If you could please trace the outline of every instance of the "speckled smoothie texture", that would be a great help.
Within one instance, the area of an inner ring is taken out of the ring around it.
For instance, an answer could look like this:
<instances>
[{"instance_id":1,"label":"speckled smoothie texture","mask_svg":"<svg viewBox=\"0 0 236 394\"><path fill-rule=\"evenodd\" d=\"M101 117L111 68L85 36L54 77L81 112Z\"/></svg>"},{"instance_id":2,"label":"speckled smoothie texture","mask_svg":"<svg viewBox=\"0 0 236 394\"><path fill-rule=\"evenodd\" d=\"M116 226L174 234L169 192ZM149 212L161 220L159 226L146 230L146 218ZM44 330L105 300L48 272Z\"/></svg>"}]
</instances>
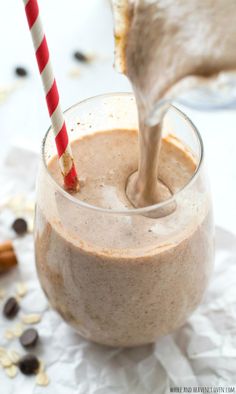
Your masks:
<instances>
[{"instance_id":1,"label":"speckled smoothie texture","mask_svg":"<svg viewBox=\"0 0 236 394\"><path fill-rule=\"evenodd\" d=\"M82 336L99 343L114 346L134 346L153 342L183 324L189 315L201 301L211 273L213 260L212 223L209 197L203 186L200 178L190 186L183 189L176 200L176 210L170 215L156 219L141 215L115 214L89 209L80 205L73 200L69 205L67 196L58 190L50 191L52 181L46 172L39 181L45 183L44 192L38 193L38 202L36 210L36 232L35 237L37 269L42 286L52 305ZM94 134L73 142L72 147L75 159L83 185L80 192L72 197L101 208L116 209L132 208L125 194L125 188L128 176L138 168L138 141L137 132L133 130L113 130ZM173 135L163 138L160 156L159 177L175 194L189 182L196 170L195 157ZM62 184L57 158L52 158L49 164L49 170L56 182Z\"/></svg>"}]
</instances>

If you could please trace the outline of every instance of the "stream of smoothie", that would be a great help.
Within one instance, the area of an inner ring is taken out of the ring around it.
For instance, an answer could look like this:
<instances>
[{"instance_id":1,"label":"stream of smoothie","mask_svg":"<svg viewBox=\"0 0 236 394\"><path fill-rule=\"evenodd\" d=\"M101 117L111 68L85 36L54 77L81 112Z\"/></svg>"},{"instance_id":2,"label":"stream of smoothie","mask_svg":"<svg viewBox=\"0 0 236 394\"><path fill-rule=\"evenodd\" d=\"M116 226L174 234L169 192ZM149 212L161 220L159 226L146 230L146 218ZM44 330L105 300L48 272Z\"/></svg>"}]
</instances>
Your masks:
<instances>
[{"instance_id":1,"label":"stream of smoothie","mask_svg":"<svg viewBox=\"0 0 236 394\"><path fill-rule=\"evenodd\" d=\"M129 199L135 207L142 207L154 204L167 199L173 191L158 177L158 172L161 141L162 119L168 107L168 102L177 94L185 90L201 84L208 84L217 77L222 70L231 71L236 69L236 2L232 0L206 0L202 1L196 0L187 1L177 0L170 1L156 0L113 0L113 6L115 25L116 53L116 64L121 72L127 75L131 83L136 100L139 118L139 160L137 172L131 175L128 182L126 191ZM151 120L156 107L155 121Z\"/></svg>"}]
</instances>

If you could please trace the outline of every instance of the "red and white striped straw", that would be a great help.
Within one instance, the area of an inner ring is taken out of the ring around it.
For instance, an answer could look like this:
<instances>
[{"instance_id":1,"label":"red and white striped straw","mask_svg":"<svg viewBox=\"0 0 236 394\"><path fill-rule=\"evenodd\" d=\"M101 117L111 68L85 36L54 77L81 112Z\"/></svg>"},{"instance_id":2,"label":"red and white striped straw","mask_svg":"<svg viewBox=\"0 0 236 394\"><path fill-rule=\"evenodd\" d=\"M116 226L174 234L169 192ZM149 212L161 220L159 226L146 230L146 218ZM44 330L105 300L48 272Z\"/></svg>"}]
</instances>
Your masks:
<instances>
[{"instance_id":1,"label":"red and white striped straw","mask_svg":"<svg viewBox=\"0 0 236 394\"><path fill-rule=\"evenodd\" d=\"M23 0L25 5L25 10L34 46L37 61L46 97L46 100L50 117L52 123L59 160L60 168L63 175L65 188L69 190L78 190L79 186L79 182L78 180L67 132L65 120L61 109L58 90L52 67L47 43L44 31L39 12L37 0Z\"/></svg>"}]
</instances>

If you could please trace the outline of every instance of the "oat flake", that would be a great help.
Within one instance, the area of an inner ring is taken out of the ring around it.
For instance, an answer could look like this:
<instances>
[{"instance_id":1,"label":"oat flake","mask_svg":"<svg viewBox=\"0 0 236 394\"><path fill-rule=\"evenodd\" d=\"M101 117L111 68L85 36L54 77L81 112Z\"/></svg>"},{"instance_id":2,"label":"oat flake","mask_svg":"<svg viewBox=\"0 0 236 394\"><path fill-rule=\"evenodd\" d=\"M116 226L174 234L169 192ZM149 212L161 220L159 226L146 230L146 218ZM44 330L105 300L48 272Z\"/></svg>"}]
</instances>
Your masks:
<instances>
[{"instance_id":1,"label":"oat flake","mask_svg":"<svg viewBox=\"0 0 236 394\"><path fill-rule=\"evenodd\" d=\"M36 384L42 386L47 386L49 383L49 379L48 375L45 372L41 372L37 374L36 379Z\"/></svg>"},{"instance_id":2,"label":"oat flake","mask_svg":"<svg viewBox=\"0 0 236 394\"><path fill-rule=\"evenodd\" d=\"M7 355L13 364L17 364L20 358L20 357L19 353L13 350L12 350L8 352L7 351Z\"/></svg>"},{"instance_id":3,"label":"oat flake","mask_svg":"<svg viewBox=\"0 0 236 394\"><path fill-rule=\"evenodd\" d=\"M23 332L24 328L24 326L20 323L18 323L14 326L13 326L11 330L12 334L16 337L20 337Z\"/></svg>"},{"instance_id":4,"label":"oat flake","mask_svg":"<svg viewBox=\"0 0 236 394\"><path fill-rule=\"evenodd\" d=\"M11 366L12 364L12 362L6 353L5 355L0 358L0 362L2 366L2 367L6 368Z\"/></svg>"},{"instance_id":5,"label":"oat flake","mask_svg":"<svg viewBox=\"0 0 236 394\"><path fill-rule=\"evenodd\" d=\"M4 355L6 354L6 350L2 347L0 347L0 358Z\"/></svg>"},{"instance_id":6,"label":"oat flake","mask_svg":"<svg viewBox=\"0 0 236 394\"><path fill-rule=\"evenodd\" d=\"M14 336L13 332L9 329L5 331L4 336L5 339L10 340L14 338Z\"/></svg>"},{"instance_id":7,"label":"oat flake","mask_svg":"<svg viewBox=\"0 0 236 394\"><path fill-rule=\"evenodd\" d=\"M11 378L14 378L18 372L18 370L16 366L15 365L11 365L11 366L5 369L7 376Z\"/></svg>"},{"instance_id":8,"label":"oat flake","mask_svg":"<svg viewBox=\"0 0 236 394\"><path fill-rule=\"evenodd\" d=\"M24 315L22 318L23 323L28 324L35 324L41 321L41 315L39 314L27 314L29 315Z\"/></svg>"},{"instance_id":9,"label":"oat flake","mask_svg":"<svg viewBox=\"0 0 236 394\"><path fill-rule=\"evenodd\" d=\"M26 283L22 282L21 282L17 284L16 288L16 292L19 297L24 297L26 294L28 290L27 287Z\"/></svg>"}]
</instances>

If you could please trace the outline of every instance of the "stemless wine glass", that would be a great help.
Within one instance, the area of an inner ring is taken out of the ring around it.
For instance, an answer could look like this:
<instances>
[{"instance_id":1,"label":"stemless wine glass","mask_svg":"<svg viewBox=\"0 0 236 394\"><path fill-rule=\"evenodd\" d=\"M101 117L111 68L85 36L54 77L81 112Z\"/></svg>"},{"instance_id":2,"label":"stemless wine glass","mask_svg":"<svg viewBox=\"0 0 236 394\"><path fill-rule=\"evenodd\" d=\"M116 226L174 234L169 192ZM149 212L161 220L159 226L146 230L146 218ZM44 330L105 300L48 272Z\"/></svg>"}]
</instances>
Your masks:
<instances>
[{"instance_id":1,"label":"stemless wine glass","mask_svg":"<svg viewBox=\"0 0 236 394\"><path fill-rule=\"evenodd\" d=\"M41 163L37 185L37 198L35 222L35 247L37 271L43 289L54 309L84 337L99 343L114 346L133 346L154 342L157 338L170 332L182 325L200 302L207 285L213 266L213 226L211 201L208 181L205 175L202 140L197 130L188 118L175 107L171 107L165 117L163 128L164 137L170 135L183 143L188 153L192 155L196 163L195 172L187 184L167 201L146 208L117 210L100 208L80 201L60 187L53 178L48 169L48 165L52 157L56 155L53 133L51 127L43 140ZM74 140L95 132L118 129L138 129L137 115L134 97L127 93L115 93L90 98L71 107L65 113L70 141ZM175 210L165 217L162 213L171 205L175 204ZM150 217L153 211L160 213L157 218Z\"/></svg>"}]
</instances>

